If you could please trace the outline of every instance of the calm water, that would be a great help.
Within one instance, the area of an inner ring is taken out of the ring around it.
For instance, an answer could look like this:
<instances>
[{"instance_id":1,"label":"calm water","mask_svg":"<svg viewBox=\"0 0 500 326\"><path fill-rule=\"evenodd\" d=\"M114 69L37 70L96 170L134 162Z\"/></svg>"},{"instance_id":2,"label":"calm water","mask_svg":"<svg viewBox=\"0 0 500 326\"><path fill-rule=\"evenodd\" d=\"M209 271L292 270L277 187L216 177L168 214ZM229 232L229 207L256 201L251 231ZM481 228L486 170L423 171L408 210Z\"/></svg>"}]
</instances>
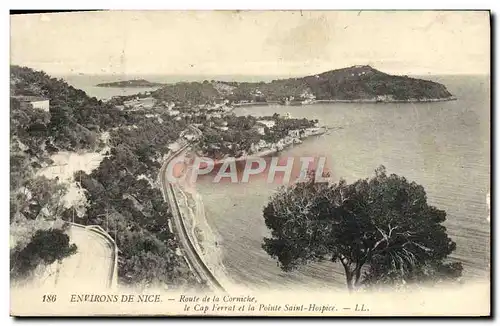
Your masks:
<instances>
[{"instance_id":1,"label":"calm water","mask_svg":"<svg viewBox=\"0 0 500 326\"><path fill-rule=\"evenodd\" d=\"M57 77L63 79L76 88L84 90L89 96L104 100L110 99L113 96L120 96L131 95L148 91L152 91L158 88L118 88L96 87L95 84L138 79L145 79L151 82L165 83L169 83L197 81L200 82L207 80L242 81L269 81L273 79L280 78L279 76L227 76L223 75L217 76L187 75L106 75L62 75Z\"/></svg>"},{"instance_id":2,"label":"calm water","mask_svg":"<svg viewBox=\"0 0 500 326\"><path fill-rule=\"evenodd\" d=\"M432 204L448 213L446 224L450 235L457 243L457 249L452 257L463 262L465 278L489 277L490 226L486 219L488 213L486 198L490 185L490 142L489 78L484 76L448 76L430 78L446 85L458 101L435 103L411 104L323 104L308 106L272 106L237 108L236 114L271 115L275 112L281 113L290 112L292 116L319 119L323 124L344 127L325 135L307 140L302 144L281 153L281 156L320 155L329 157L334 177L342 177L350 181L371 176L375 168L383 163L389 172L402 175L423 185ZM262 239L269 234L262 217L262 210L276 187L264 183L238 184L213 184L207 181L197 184L203 196L208 222L221 239L225 265L231 277L237 282L250 287L271 287L275 288L315 284L344 287L344 279L340 268L329 263L308 265L292 273L282 273L275 263L261 248ZM152 89L123 89L93 87L97 83L140 78L158 82L170 82L211 79L201 76L63 76L70 84L84 90L91 96L106 99L114 95L132 94ZM242 76L230 77L225 76L213 79L232 80L245 80Z\"/></svg>"},{"instance_id":3,"label":"calm water","mask_svg":"<svg viewBox=\"0 0 500 326\"><path fill-rule=\"evenodd\" d=\"M275 112L281 113L290 112L292 116L318 119L324 124L344 127L329 134L307 140L302 144L283 152L281 156L320 155L330 157L334 175L351 181L371 176L375 167L384 164L389 172L402 175L423 185L427 192L430 203L446 211L448 215L446 224L449 234L458 245L453 257L463 262L465 278L489 277L489 266L490 226L487 220L488 212L486 198L490 185L490 143L489 78L479 76L433 78L445 84L459 100L450 102L411 104L325 104L289 107L275 106L238 108L237 114L271 115ZM275 188L263 183L241 184L214 184L207 182L199 184L198 188L203 195L208 221L221 238L225 265L231 277L237 282L251 287L270 286L274 288L311 284L324 285L326 281L343 286L344 280L340 268L329 263L310 265L290 274L281 272L274 261L261 248L262 238L269 234L262 217L262 210Z\"/></svg>"}]
</instances>

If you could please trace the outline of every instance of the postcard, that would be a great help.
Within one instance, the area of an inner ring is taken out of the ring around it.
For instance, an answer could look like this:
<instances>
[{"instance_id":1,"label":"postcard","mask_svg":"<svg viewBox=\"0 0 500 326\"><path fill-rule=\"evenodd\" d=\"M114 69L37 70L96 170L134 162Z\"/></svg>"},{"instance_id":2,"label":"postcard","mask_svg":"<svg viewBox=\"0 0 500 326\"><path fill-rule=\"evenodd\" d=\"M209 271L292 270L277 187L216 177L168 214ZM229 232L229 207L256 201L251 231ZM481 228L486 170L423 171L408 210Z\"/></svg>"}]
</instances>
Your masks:
<instances>
[{"instance_id":1,"label":"postcard","mask_svg":"<svg viewBox=\"0 0 500 326\"><path fill-rule=\"evenodd\" d=\"M490 11L291 11L93 11L11 14L10 103L10 272L11 316L330 316L485 316L491 315L490 134Z\"/></svg>"}]
</instances>

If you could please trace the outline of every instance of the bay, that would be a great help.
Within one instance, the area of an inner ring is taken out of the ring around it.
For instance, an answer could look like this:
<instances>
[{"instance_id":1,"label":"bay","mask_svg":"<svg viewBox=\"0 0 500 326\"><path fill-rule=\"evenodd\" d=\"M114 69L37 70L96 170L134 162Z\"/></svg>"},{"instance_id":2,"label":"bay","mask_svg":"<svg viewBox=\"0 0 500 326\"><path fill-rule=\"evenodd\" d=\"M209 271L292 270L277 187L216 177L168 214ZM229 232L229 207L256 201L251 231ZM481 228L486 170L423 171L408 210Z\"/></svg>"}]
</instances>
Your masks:
<instances>
[{"instance_id":1,"label":"bay","mask_svg":"<svg viewBox=\"0 0 500 326\"><path fill-rule=\"evenodd\" d=\"M303 117L320 120L325 125L341 127L327 134L307 140L301 144L280 153L283 157L295 156L327 156L330 160L334 178L343 178L350 182L372 176L375 169L380 165L384 165L389 173L401 175L424 186L430 203L447 212L446 226L449 234L458 246L452 257L464 264L464 279L489 278L490 250L490 225L487 219L489 213L486 200L490 187L490 123L489 76L433 76L431 79L445 84L452 94L457 97L457 101L426 103L347 103L319 104L304 106L263 106L239 107L234 112L239 115L266 115L290 113L292 117ZM263 239L268 233L261 212L278 185L270 185L262 181L249 184L214 184L208 180L199 179L198 189L203 196L208 222L223 241L220 245L223 252L226 269L235 282L250 287L322 286L326 284L344 286L344 280L340 266L334 266L328 262L305 266L291 273L283 273L275 262L261 247Z\"/></svg>"}]
</instances>

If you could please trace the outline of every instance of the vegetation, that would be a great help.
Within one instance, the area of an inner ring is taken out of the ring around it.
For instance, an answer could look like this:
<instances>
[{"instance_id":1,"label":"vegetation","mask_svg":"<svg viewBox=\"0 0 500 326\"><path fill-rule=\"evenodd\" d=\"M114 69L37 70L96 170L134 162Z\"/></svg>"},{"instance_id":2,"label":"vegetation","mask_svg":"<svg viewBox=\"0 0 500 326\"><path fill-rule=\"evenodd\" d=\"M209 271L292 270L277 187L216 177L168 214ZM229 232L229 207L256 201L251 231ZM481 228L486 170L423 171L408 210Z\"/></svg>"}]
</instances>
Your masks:
<instances>
[{"instance_id":1,"label":"vegetation","mask_svg":"<svg viewBox=\"0 0 500 326\"><path fill-rule=\"evenodd\" d=\"M10 233L12 237L10 253L11 257L11 279L27 278L40 265L53 263L75 252L75 247L69 245L69 239L62 228L53 223L69 213L63 202L63 197L68 192L65 184L36 175L36 171L43 165L51 163L47 149L53 144L54 139L50 137L50 114L42 110L23 106L15 99L11 99L11 107L10 122L11 128L10 151Z\"/></svg>"},{"instance_id":2,"label":"vegetation","mask_svg":"<svg viewBox=\"0 0 500 326\"><path fill-rule=\"evenodd\" d=\"M360 180L348 185L343 179L338 183L314 182L312 177L306 182L295 184L287 188L281 188L279 192L273 196L264 210L265 223L271 231L271 237L264 239L263 248L268 254L277 259L282 269L288 271L300 265L316 261L328 260L334 263L340 262L344 269L348 289L352 290L362 286L386 285L433 282L455 279L461 275L462 267L460 263L449 263L445 260L455 249L455 243L449 238L443 225L447 213L428 204L424 187L394 174L387 175L384 167L380 167L372 178Z\"/></svg>"},{"instance_id":3,"label":"vegetation","mask_svg":"<svg viewBox=\"0 0 500 326\"><path fill-rule=\"evenodd\" d=\"M50 121L31 125L31 133L36 133L36 138L46 146L47 151L93 149L100 145L98 141L100 131L122 125L126 122L121 111L115 109L112 105L104 103L94 97L89 97L86 93L67 84L64 80L53 78L41 71L35 71L27 67L11 66L10 82L11 95L25 95L40 96L50 100ZM11 99L11 114L16 117L28 114L25 109L21 109L19 103L15 99ZM15 124L14 128L19 132L23 125Z\"/></svg>"},{"instance_id":4,"label":"vegetation","mask_svg":"<svg viewBox=\"0 0 500 326\"><path fill-rule=\"evenodd\" d=\"M212 84L207 82L203 83L195 82L181 82L183 83L169 84L153 92L152 96L158 100L176 104L176 106L189 106L205 104L209 103L220 102L221 99L219 94Z\"/></svg>"},{"instance_id":5,"label":"vegetation","mask_svg":"<svg viewBox=\"0 0 500 326\"><path fill-rule=\"evenodd\" d=\"M136 99L142 99L146 98L151 97L151 96L150 92L146 91L147 92L140 92L135 94L129 95L114 96L106 103L112 106L124 105L126 103L125 102Z\"/></svg>"},{"instance_id":6,"label":"vegetation","mask_svg":"<svg viewBox=\"0 0 500 326\"><path fill-rule=\"evenodd\" d=\"M48 230L38 230L33 236L29 244L24 247L19 246L11 250L10 257L11 264L10 273L12 279L20 279L25 278L37 268L41 264L49 265L53 263L57 260L61 260L75 253L77 249L75 244L70 245L68 235L63 232L65 231L58 229L50 229Z\"/></svg>"},{"instance_id":7,"label":"vegetation","mask_svg":"<svg viewBox=\"0 0 500 326\"><path fill-rule=\"evenodd\" d=\"M202 131L202 137L198 144L200 155L217 159L221 159L227 157L233 157L237 158L249 153L253 145L259 143L260 140L264 140L270 144L274 144L286 137L291 130L301 130L312 127L317 123L317 120L283 118L276 114L272 116L264 116L260 117L228 115L221 119L211 119L198 128ZM274 121L275 125L269 128L259 124L259 120ZM264 128L264 134L260 134L258 127Z\"/></svg>"},{"instance_id":8,"label":"vegetation","mask_svg":"<svg viewBox=\"0 0 500 326\"><path fill-rule=\"evenodd\" d=\"M155 87L165 85L161 83L159 83L151 82L144 79L133 79L135 80L120 81L116 82L102 83L95 85L98 87L115 87L119 88L136 87Z\"/></svg>"},{"instance_id":9,"label":"vegetation","mask_svg":"<svg viewBox=\"0 0 500 326\"><path fill-rule=\"evenodd\" d=\"M10 174L10 233L13 237L11 241L11 278L25 278L41 263L50 264L51 260L49 256L44 256L47 252L39 252L32 247L39 241L47 241L54 236L54 250L69 254L74 251L65 251L67 247L58 232L63 232L52 224L68 214L68 209L64 207L63 198L67 191L67 185L36 175L36 171L43 165L51 162L45 147L47 143L46 138L47 126L49 119L48 113L37 109L20 107L18 102L13 101L11 105ZM66 256L53 256L60 260ZM42 231L48 228L55 228L51 231ZM37 235L37 231L43 232Z\"/></svg>"},{"instance_id":10,"label":"vegetation","mask_svg":"<svg viewBox=\"0 0 500 326\"><path fill-rule=\"evenodd\" d=\"M86 191L89 204L86 214L79 222L85 224L97 224L106 229L114 238L120 250L119 271L120 282L137 286L166 285L176 287L195 284L196 280L183 259L175 253L179 245L168 227L168 220L171 216L170 208L164 201L161 193L155 183L161 163L161 158L168 150L166 146L176 140L186 126L184 122L166 121L160 125L138 113L127 116L135 127L126 127L112 131L110 142L112 149L110 155L103 160L98 168L89 174L79 171L75 177Z\"/></svg>"},{"instance_id":11,"label":"vegetation","mask_svg":"<svg viewBox=\"0 0 500 326\"><path fill-rule=\"evenodd\" d=\"M61 227L57 227L58 221L70 218L72 211L63 205L63 197L67 191L66 185L56 180L50 180L35 174L41 167L51 163L50 156L52 152L86 150L93 151L99 147L101 132L109 132L110 155L103 160L98 168L88 175L81 171L76 173L76 180L80 180L87 197L87 210L83 217L75 216L77 223L100 225L114 237L120 249L119 264L119 282L146 286L154 284L173 286L193 285L196 281L184 260L175 253L178 245L167 226L171 213L155 183L162 156L168 151L167 145L178 139L180 133L187 125L185 120L177 121L160 112L157 118L149 118L141 111L130 112L117 110L113 104L101 102L70 86L64 82L28 68L13 66L11 70L11 95L35 95L50 99L50 113L23 104L11 97L11 235L14 240L11 251L13 266L12 275L18 278L27 277L34 268L42 263L48 264L54 259L61 259L74 252L74 247L69 245ZM55 247L48 248L44 244L50 237L54 238ZM58 256L52 253L53 248L58 248Z\"/></svg>"},{"instance_id":12,"label":"vegetation","mask_svg":"<svg viewBox=\"0 0 500 326\"><path fill-rule=\"evenodd\" d=\"M90 175L80 171L75 176L85 190L87 201L85 216L76 218L79 223L100 225L112 235L120 248L119 279L122 283L149 286L155 284L179 287L195 284L196 279L183 259L177 254L178 244L168 227L171 213L155 183L163 156L168 152L168 145L176 141L189 124L200 123L203 134L199 147L201 154L212 158L237 157L249 152L253 145L263 140L272 145L288 136L290 131L312 127L317 121L302 119L286 119L277 115L269 117L240 117L199 110L203 106L227 101L240 102L244 100L258 102L319 98L350 98L354 95L364 97L393 92L395 98L431 97L449 95L442 85L386 75L368 67L364 75L351 78L352 68L342 72L335 71L312 77L274 81L270 83L229 83L210 81L167 85L149 94L138 94L131 97L118 97L104 103L69 85L61 79L52 78L44 73L24 67L11 66L11 94L40 96L50 100L50 113L25 105L11 97L11 185L10 208L11 234L17 239L10 254L16 265L13 275L24 276L37 265L59 259L74 251L62 234L65 230L54 223L72 215L71 209L62 204L68 187L57 180L49 180L36 174L41 167L51 164L50 154L60 151L94 151L103 147L102 136L104 132L109 133L109 154ZM357 215L345 215L354 221L362 220L365 233L378 242L374 230L385 230L379 217L368 217L368 211L378 208L368 199L371 192L366 189L359 193L362 182L355 186L342 184L335 188L311 184L311 201L323 203L320 194L335 195L338 187L349 189L358 197L355 202L367 206L366 211L357 206L349 206ZM431 256L414 242L395 252L401 254L409 251L418 258L416 267L404 268L404 279L419 278L423 275L447 275L459 272L459 266L442 264L439 256ZM284 220L272 215L280 212L266 208L270 225L276 228L273 238L266 240L269 252L279 258L285 268L291 267L298 262L325 257L324 248L310 248L308 256L290 256L288 248L284 252L280 229ZM378 247L369 250L359 247L359 251L367 255L362 265L370 268L362 282L372 284L390 276L390 281L396 279L390 258ZM361 282L357 276L361 269L353 267L355 256L339 250L340 242L336 240L327 243L336 260L344 261L353 284ZM121 111L115 107L128 99L151 96L157 101L152 110ZM55 238L61 255L50 254L51 251L37 252L30 243L42 243L51 237ZM424 208L430 222L421 226L431 228L440 224L441 212L418 202ZM182 112L174 118L164 108L172 103ZM274 120L274 126L262 128L258 120ZM290 207L296 210L295 201L300 197L293 195ZM331 236L339 235L340 229L332 227ZM287 238L286 246L300 245ZM329 211L340 214L338 209L329 207ZM343 223L342 230L354 226ZM452 241L449 250L439 251L445 253L454 249ZM436 239L445 231L436 231ZM433 249L432 245L424 242L423 246ZM286 190L287 196L297 190Z\"/></svg>"},{"instance_id":13,"label":"vegetation","mask_svg":"<svg viewBox=\"0 0 500 326\"><path fill-rule=\"evenodd\" d=\"M343 100L372 99L378 96L389 96L396 100L413 100L449 98L451 95L446 89L444 85L429 81L402 76L396 76L383 73L369 66L356 66L347 68L329 71L315 76L308 76L303 79L317 99L323 100L336 99Z\"/></svg>"},{"instance_id":14,"label":"vegetation","mask_svg":"<svg viewBox=\"0 0 500 326\"><path fill-rule=\"evenodd\" d=\"M242 82L206 81L202 83L195 82L189 83L181 83L165 86L153 93L154 97L160 100L178 103L202 104L225 100L234 103L252 102L257 103L273 102L278 103L312 100L343 100L348 101L381 99L383 101L414 101L430 99L443 99L451 97L445 86L435 82L402 76L388 75L369 66L354 66L346 68L334 70L311 76L278 80L267 83L261 82L256 83Z\"/></svg>"},{"instance_id":15,"label":"vegetation","mask_svg":"<svg viewBox=\"0 0 500 326\"><path fill-rule=\"evenodd\" d=\"M265 134L263 137L264 140L271 143L275 143L288 135L290 131L297 130L301 131L305 129L314 127L319 121L317 120L309 120L304 118L300 119L296 118L283 118L275 114L270 117L262 117L258 120L271 120L275 122L274 126L270 128L265 128Z\"/></svg>"}]
</instances>

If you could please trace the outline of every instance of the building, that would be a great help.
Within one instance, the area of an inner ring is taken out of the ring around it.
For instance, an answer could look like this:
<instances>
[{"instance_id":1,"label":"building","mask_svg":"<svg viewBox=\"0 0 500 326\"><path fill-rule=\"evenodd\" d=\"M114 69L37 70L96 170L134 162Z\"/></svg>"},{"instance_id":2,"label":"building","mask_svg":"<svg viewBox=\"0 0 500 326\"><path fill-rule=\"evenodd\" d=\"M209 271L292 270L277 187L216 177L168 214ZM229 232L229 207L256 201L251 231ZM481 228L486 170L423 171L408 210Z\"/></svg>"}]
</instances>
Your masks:
<instances>
[{"instance_id":1,"label":"building","mask_svg":"<svg viewBox=\"0 0 500 326\"><path fill-rule=\"evenodd\" d=\"M42 97L36 96L19 95L21 96L12 96L12 99L13 98L20 102L21 106L25 108L30 106L34 108L43 110L44 111L49 112L50 106L50 100Z\"/></svg>"},{"instance_id":2,"label":"building","mask_svg":"<svg viewBox=\"0 0 500 326\"><path fill-rule=\"evenodd\" d=\"M275 126L276 122L272 120L259 120L258 119L257 124L260 124L269 128L271 128Z\"/></svg>"},{"instance_id":3,"label":"building","mask_svg":"<svg viewBox=\"0 0 500 326\"><path fill-rule=\"evenodd\" d=\"M261 126L257 126L259 125L255 126L252 128L258 132L256 133L259 133L261 135L265 135L265 127Z\"/></svg>"},{"instance_id":4,"label":"building","mask_svg":"<svg viewBox=\"0 0 500 326\"><path fill-rule=\"evenodd\" d=\"M271 120L258 120L254 126L251 128L255 130L260 134L263 135L265 135L265 128L269 128L269 129L275 126L275 121Z\"/></svg>"},{"instance_id":5,"label":"building","mask_svg":"<svg viewBox=\"0 0 500 326\"><path fill-rule=\"evenodd\" d=\"M154 107L155 102L154 98L150 97L142 98L137 97L134 99L130 100L123 103L125 107L126 108L131 110L144 109L150 109Z\"/></svg>"},{"instance_id":6,"label":"building","mask_svg":"<svg viewBox=\"0 0 500 326\"><path fill-rule=\"evenodd\" d=\"M166 113L170 116L176 116L180 114L180 111L176 110L168 110Z\"/></svg>"},{"instance_id":7,"label":"building","mask_svg":"<svg viewBox=\"0 0 500 326\"><path fill-rule=\"evenodd\" d=\"M394 96L392 95L377 95L376 97L376 101L379 102L389 102L394 100Z\"/></svg>"}]
</instances>

